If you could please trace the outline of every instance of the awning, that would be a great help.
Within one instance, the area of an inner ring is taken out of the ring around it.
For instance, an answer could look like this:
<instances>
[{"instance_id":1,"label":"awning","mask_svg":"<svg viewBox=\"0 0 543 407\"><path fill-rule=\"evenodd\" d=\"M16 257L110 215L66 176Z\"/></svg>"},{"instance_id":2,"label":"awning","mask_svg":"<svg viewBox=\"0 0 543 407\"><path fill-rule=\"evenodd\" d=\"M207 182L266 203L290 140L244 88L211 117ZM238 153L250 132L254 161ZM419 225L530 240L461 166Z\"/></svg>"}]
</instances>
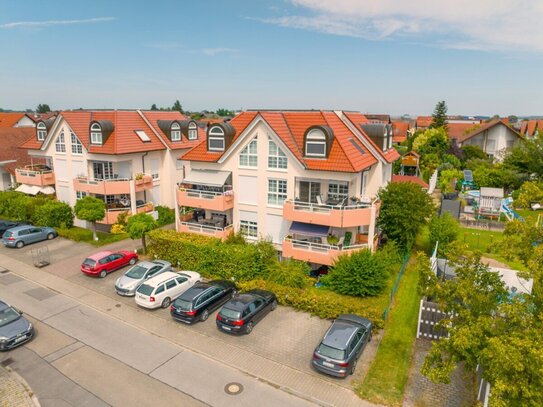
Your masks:
<instances>
[{"instance_id":1,"label":"awning","mask_svg":"<svg viewBox=\"0 0 543 407\"><path fill-rule=\"evenodd\" d=\"M292 233L301 234L307 236L327 236L329 232L329 226L328 226L298 222L294 221L291 225L289 230L291 234Z\"/></svg>"},{"instance_id":2,"label":"awning","mask_svg":"<svg viewBox=\"0 0 543 407\"><path fill-rule=\"evenodd\" d=\"M21 184L20 186L15 189L15 191L27 194L29 194L31 190L31 186L25 184Z\"/></svg>"},{"instance_id":3,"label":"awning","mask_svg":"<svg viewBox=\"0 0 543 407\"><path fill-rule=\"evenodd\" d=\"M184 183L221 187L225 185L226 181L231 174L231 172L224 171L208 170L192 170L190 174L184 179Z\"/></svg>"},{"instance_id":4,"label":"awning","mask_svg":"<svg viewBox=\"0 0 543 407\"><path fill-rule=\"evenodd\" d=\"M50 195L55 193L55 191L54 187L48 186L44 186L46 187L41 187L41 191L40 192L47 195Z\"/></svg>"},{"instance_id":5,"label":"awning","mask_svg":"<svg viewBox=\"0 0 543 407\"><path fill-rule=\"evenodd\" d=\"M53 187L49 186L42 187L38 186L32 186L24 184L21 184L20 186L16 188L16 191L31 195L36 195L40 193L48 195L53 194L55 193L55 189Z\"/></svg>"}]
</instances>

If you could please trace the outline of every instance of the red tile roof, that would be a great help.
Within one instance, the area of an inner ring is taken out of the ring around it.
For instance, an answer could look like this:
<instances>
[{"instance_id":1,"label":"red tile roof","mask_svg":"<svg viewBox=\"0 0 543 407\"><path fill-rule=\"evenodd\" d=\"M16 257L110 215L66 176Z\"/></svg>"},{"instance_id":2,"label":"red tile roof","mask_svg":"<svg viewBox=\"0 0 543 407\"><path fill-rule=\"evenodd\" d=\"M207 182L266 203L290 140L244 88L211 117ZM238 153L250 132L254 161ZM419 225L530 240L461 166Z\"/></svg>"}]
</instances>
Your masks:
<instances>
[{"instance_id":1,"label":"red tile roof","mask_svg":"<svg viewBox=\"0 0 543 407\"><path fill-rule=\"evenodd\" d=\"M0 112L0 128L9 127L13 127L20 119L26 115L25 113L16 112L12 112L8 113Z\"/></svg>"},{"instance_id":2,"label":"red tile roof","mask_svg":"<svg viewBox=\"0 0 543 407\"><path fill-rule=\"evenodd\" d=\"M396 183L405 183L410 182L415 183L426 189L428 189L429 185L417 176L396 175L392 175L392 177L391 182Z\"/></svg>"},{"instance_id":3,"label":"red tile roof","mask_svg":"<svg viewBox=\"0 0 543 407\"><path fill-rule=\"evenodd\" d=\"M433 119L432 116L418 116L416 119L415 123L415 127L418 128L425 128L429 127L432 122Z\"/></svg>"},{"instance_id":4,"label":"red tile roof","mask_svg":"<svg viewBox=\"0 0 543 407\"><path fill-rule=\"evenodd\" d=\"M293 154L307 169L346 172L357 172L368 167L377 162L377 160L334 112L328 111L250 111L241 113L230 121L236 132L233 140L233 144L240 135L258 115L268 124ZM303 137L308 128L315 125L328 126L333 130L334 136L328 159L303 158ZM205 140L181 158L191 161L200 161L217 162L225 153L208 152Z\"/></svg>"},{"instance_id":5,"label":"red tile roof","mask_svg":"<svg viewBox=\"0 0 543 407\"><path fill-rule=\"evenodd\" d=\"M481 125L470 123L447 123L447 134L450 139L455 139L459 140L467 133L477 129Z\"/></svg>"},{"instance_id":6,"label":"red tile roof","mask_svg":"<svg viewBox=\"0 0 543 407\"><path fill-rule=\"evenodd\" d=\"M20 147L30 139L35 137L36 133L34 127L5 127L0 129L0 137L2 148L0 148L0 161L16 160L16 162L8 164L5 167L10 173L15 174L15 168L30 164L31 164L31 160L27 150Z\"/></svg>"},{"instance_id":7,"label":"red tile roof","mask_svg":"<svg viewBox=\"0 0 543 407\"><path fill-rule=\"evenodd\" d=\"M522 121L521 126L520 133L529 137L534 137L537 131L540 135L543 131L543 120L532 120Z\"/></svg>"},{"instance_id":8,"label":"red tile roof","mask_svg":"<svg viewBox=\"0 0 543 407\"><path fill-rule=\"evenodd\" d=\"M510 127L501 120L499 119L495 119L476 128L472 131L463 134L456 139L459 142L464 142L464 141L474 137L479 134L497 125L501 125L506 126L509 130L520 138L524 137L519 133Z\"/></svg>"},{"instance_id":9,"label":"red tile roof","mask_svg":"<svg viewBox=\"0 0 543 407\"><path fill-rule=\"evenodd\" d=\"M398 121L394 121L392 122L393 130L393 142L397 143L401 143L407 139L408 130L410 129L410 123L408 122Z\"/></svg>"},{"instance_id":10,"label":"red tile roof","mask_svg":"<svg viewBox=\"0 0 543 407\"><path fill-rule=\"evenodd\" d=\"M187 149L195 147L200 143L202 139L205 139L205 129L198 127L198 139L189 141L184 137L182 137L182 141L178 142L172 142L157 124L158 120L177 120L179 121L188 120L188 118L179 112L175 111L141 111L141 113L147 120L155 131L159 134L161 138L168 147L173 150L182 149Z\"/></svg>"}]
</instances>

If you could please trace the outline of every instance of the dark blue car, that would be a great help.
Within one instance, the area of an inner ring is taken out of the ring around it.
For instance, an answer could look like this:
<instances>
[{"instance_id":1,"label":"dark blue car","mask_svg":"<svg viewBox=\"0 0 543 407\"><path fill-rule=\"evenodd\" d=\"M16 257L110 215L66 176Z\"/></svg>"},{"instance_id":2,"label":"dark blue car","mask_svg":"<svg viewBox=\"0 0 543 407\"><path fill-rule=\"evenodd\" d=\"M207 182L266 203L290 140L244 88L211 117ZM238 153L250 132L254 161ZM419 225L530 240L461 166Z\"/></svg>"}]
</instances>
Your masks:
<instances>
[{"instance_id":1,"label":"dark blue car","mask_svg":"<svg viewBox=\"0 0 543 407\"><path fill-rule=\"evenodd\" d=\"M4 351L12 349L32 339L34 335L34 329L31 323L27 319L22 316L22 312L14 308L2 301L0 301L0 351Z\"/></svg>"}]
</instances>

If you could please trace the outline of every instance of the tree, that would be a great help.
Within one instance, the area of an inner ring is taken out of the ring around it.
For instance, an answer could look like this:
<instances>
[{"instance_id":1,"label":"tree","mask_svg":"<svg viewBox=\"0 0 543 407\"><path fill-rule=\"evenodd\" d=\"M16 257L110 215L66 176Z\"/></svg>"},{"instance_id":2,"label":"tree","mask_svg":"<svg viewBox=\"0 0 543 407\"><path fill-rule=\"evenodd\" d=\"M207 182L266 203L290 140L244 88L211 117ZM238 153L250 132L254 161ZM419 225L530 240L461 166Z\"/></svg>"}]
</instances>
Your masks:
<instances>
[{"instance_id":1,"label":"tree","mask_svg":"<svg viewBox=\"0 0 543 407\"><path fill-rule=\"evenodd\" d=\"M179 100L176 100L173 106L172 106L171 110L181 112L179 113L183 113L182 105L181 104Z\"/></svg>"},{"instance_id":2,"label":"tree","mask_svg":"<svg viewBox=\"0 0 543 407\"><path fill-rule=\"evenodd\" d=\"M434 111L432 115L432 122L428 128L437 128L441 127L446 128L447 126L447 107L445 101L439 101L436 105Z\"/></svg>"},{"instance_id":3,"label":"tree","mask_svg":"<svg viewBox=\"0 0 543 407\"><path fill-rule=\"evenodd\" d=\"M235 114L236 113L232 110L229 110L224 108L220 108L216 110L216 114L219 116L234 116Z\"/></svg>"},{"instance_id":4,"label":"tree","mask_svg":"<svg viewBox=\"0 0 543 407\"><path fill-rule=\"evenodd\" d=\"M462 147L461 148L463 161L466 162L472 159L483 159L489 162L487 154L478 146L472 145L467 145Z\"/></svg>"},{"instance_id":5,"label":"tree","mask_svg":"<svg viewBox=\"0 0 543 407\"><path fill-rule=\"evenodd\" d=\"M84 197L84 198L77 200L74 209L75 216L78 218L92 223L93 231L93 239L98 240L96 233L96 222L103 219L105 216L105 204L103 200L89 196Z\"/></svg>"},{"instance_id":6,"label":"tree","mask_svg":"<svg viewBox=\"0 0 543 407\"><path fill-rule=\"evenodd\" d=\"M540 164L543 162L543 137L539 137L525 140L514 147L513 147L505 157L503 162L506 167L511 168L517 171L537 178L543 180L543 165Z\"/></svg>"},{"instance_id":7,"label":"tree","mask_svg":"<svg viewBox=\"0 0 543 407\"><path fill-rule=\"evenodd\" d=\"M153 103L150 109L151 111L155 111L159 110L156 104Z\"/></svg>"},{"instance_id":8,"label":"tree","mask_svg":"<svg viewBox=\"0 0 543 407\"><path fill-rule=\"evenodd\" d=\"M36 112L39 113L46 113L51 112L51 110L48 104L39 104L36 109Z\"/></svg>"},{"instance_id":9,"label":"tree","mask_svg":"<svg viewBox=\"0 0 543 407\"><path fill-rule=\"evenodd\" d=\"M460 261L458 257L449 260L456 265L456 277L451 280L439 281L430 269L428 258L421 254L417 259L417 267L421 275L420 281L422 294L429 296L439 303L446 316L439 324L448 331L449 336L433 342L422 369L422 373L434 381L448 383L451 374L462 361L468 369L474 370L479 365L483 370L482 376L491 384L490 406L543 406L543 394L540 390L543 386L543 349L541 345L541 332L543 325L539 308L534 296L529 294L511 295L498 273L490 271L488 266L482 264L479 257L465 252Z\"/></svg>"},{"instance_id":10,"label":"tree","mask_svg":"<svg viewBox=\"0 0 543 407\"><path fill-rule=\"evenodd\" d=\"M128 218L126 227L126 231L132 239L141 238L144 252L145 253L147 252L146 239L146 234L157 227L157 223L152 216L145 213L139 213L141 214L134 215Z\"/></svg>"},{"instance_id":11,"label":"tree","mask_svg":"<svg viewBox=\"0 0 543 407\"><path fill-rule=\"evenodd\" d=\"M32 223L36 225L60 228L69 228L73 226L73 222L74 216L72 208L67 204L63 202L54 200L50 200L36 207L32 216Z\"/></svg>"},{"instance_id":12,"label":"tree","mask_svg":"<svg viewBox=\"0 0 543 407\"><path fill-rule=\"evenodd\" d=\"M448 212L444 212L441 216L435 216L430 220L429 227L429 235L431 247L435 247L436 242L439 242L438 247L438 256L443 257L447 251L449 245L453 242L457 240L460 229L458 221Z\"/></svg>"},{"instance_id":13,"label":"tree","mask_svg":"<svg viewBox=\"0 0 543 407\"><path fill-rule=\"evenodd\" d=\"M431 198L418 184L409 182L407 183L389 183L386 188L380 190L378 196L381 201L381 205L378 224L387 236L398 244L400 249L410 248L414 242L416 236L420 229L427 221L434 212L435 208Z\"/></svg>"},{"instance_id":14,"label":"tree","mask_svg":"<svg viewBox=\"0 0 543 407\"><path fill-rule=\"evenodd\" d=\"M429 128L419 135L416 140L414 140L412 146L413 150L421 155L430 154L437 154L441 158L450 149L451 143L444 128Z\"/></svg>"}]
</instances>

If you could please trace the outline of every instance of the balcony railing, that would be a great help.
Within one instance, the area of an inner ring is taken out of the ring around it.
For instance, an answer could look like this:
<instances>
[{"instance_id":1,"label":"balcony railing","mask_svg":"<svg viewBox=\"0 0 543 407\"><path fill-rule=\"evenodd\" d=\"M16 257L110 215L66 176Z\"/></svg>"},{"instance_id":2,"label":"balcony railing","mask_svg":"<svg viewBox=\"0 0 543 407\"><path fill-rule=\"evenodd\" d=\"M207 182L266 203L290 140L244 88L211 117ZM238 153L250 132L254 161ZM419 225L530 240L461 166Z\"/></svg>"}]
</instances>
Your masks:
<instances>
[{"instance_id":1,"label":"balcony railing","mask_svg":"<svg viewBox=\"0 0 543 407\"><path fill-rule=\"evenodd\" d=\"M185 206L212 210L224 212L225 211L233 208L234 202L234 193L231 186L226 186L219 188L210 189L206 190L204 189L184 188L181 183L178 189L178 204L181 206Z\"/></svg>"},{"instance_id":2,"label":"balcony railing","mask_svg":"<svg viewBox=\"0 0 543 407\"><path fill-rule=\"evenodd\" d=\"M55 185L55 175L52 169L45 169L40 166L28 166L24 168L20 168L16 169L16 180L18 183L30 185L39 186Z\"/></svg>"},{"instance_id":3,"label":"balcony railing","mask_svg":"<svg viewBox=\"0 0 543 407\"><path fill-rule=\"evenodd\" d=\"M189 222L179 222L178 231L185 233L195 233L225 240L233 231L233 225L231 224L224 227L219 227L210 225L206 225L201 223Z\"/></svg>"},{"instance_id":4,"label":"balcony railing","mask_svg":"<svg viewBox=\"0 0 543 407\"><path fill-rule=\"evenodd\" d=\"M116 223L119 215L124 212L126 212L128 216L132 216L132 212L130 207L120 207L118 208L110 208L106 209L106 213L104 218L98 223L102 223L106 224L111 225ZM150 202L136 206L136 213L146 213L154 211L154 204Z\"/></svg>"},{"instance_id":5,"label":"balcony railing","mask_svg":"<svg viewBox=\"0 0 543 407\"><path fill-rule=\"evenodd\" d=\"M100 179L92 179L88 177L77 177L74 181L74 189L77 191L81 191L89 193L106 195L125 194L130 194L130 183L134 181L135 187L135 192L139 192L153 188L153 180L151 175L144 174L140 178L139 174L136 178L122 178Z\"/></svg>"},{"instance_id":6,"label":"balcony railing","mask_svg":"<svg viewBox=\"0 0 543 407\"><path fill-rule=\"evenodd\" d=\"M289 238L285 238L283 242L283 257L291 257L298 260L327 265L332 265L340 255L347 254L360 250L369 249L368 244L359 244L347 246L342 246L310 242Z\"/></svg>"}]
</instances>

